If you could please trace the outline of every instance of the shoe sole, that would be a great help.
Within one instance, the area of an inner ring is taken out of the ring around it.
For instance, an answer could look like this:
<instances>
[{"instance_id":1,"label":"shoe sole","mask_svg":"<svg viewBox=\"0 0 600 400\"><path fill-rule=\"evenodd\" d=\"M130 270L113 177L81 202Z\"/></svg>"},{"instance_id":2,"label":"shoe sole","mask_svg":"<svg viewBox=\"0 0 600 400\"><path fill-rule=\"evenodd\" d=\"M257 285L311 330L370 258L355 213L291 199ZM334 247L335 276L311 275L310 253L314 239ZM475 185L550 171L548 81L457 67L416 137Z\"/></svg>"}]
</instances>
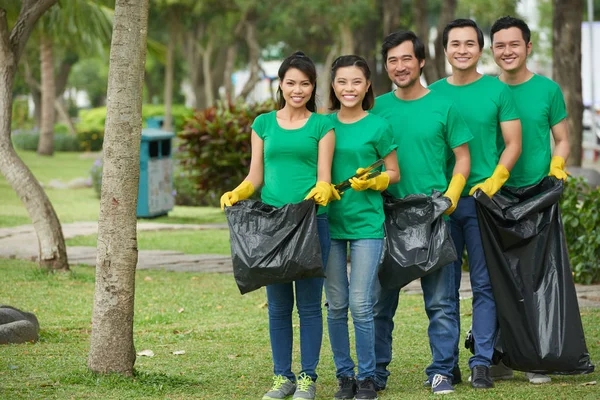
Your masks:
<instances>
[{"instance_id":1,"label":"shoe sole","mask_svg":"<svg viewBox=\"0 0 600 400\"><path fill-rule=\"evenodd\" d=\"M439 395L437 394L441 395L454 393L454 390L443 390L441 391L433 392L434 395Z\"/></svg>"}]
</instances>

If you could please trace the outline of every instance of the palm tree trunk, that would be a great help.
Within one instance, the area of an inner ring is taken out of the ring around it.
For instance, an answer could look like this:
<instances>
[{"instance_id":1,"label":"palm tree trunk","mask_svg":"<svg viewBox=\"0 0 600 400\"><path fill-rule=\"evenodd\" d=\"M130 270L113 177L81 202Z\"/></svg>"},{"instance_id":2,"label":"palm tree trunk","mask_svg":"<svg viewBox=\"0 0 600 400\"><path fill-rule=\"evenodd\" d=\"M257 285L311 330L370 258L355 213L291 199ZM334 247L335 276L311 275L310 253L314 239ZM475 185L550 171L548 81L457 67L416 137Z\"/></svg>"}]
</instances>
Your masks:
<instances>
[{"instance_id":1,"label":"palm tree trunk","mask_svg":"<svg viewBox=\"0 0 600 400\"><path fill-rule=\"evenodd\" d=\"M53 65L52 42L48 35L42 35L40 43L41 75L42 109L40 135L37 152L41 155L53 155L53 132L55 116L55 94L54 71Z\"/></svg>"},{"instance_id":2,"label":"palm tree trunk","mask_svg":"<svg viewBox=\"0 0 600 400\"><path fill-rule=\"evenodd\" d=\"M92 371L100 373L117 373L132 375L136 356L133 338L133 326L135 283L135 273L138 256L136 211L140 168L139 163L142 116L143 83L148 19L148 0L117 0L115 8L107 93L107 115L105 127L103 173L99 220L95 294L92 321L92 330L88 364Z\"/></svg>"},{"instance_id":3,"label":"palm tree trunk","mask_svg":"<svg viewBox=\"0 0 600 400\"><path fill-rule=\"evenodd\" d=\"M4 176L25 206L32 221L39 242L39 267L52 271L65 271L69 270L65 243L60 223L53 207L41 186L28 168L17 155L12 145L11 138L12 90L15 74L15 57L11 54L1 54L0 59L0 171Z\"/></svg>"}]
</instances>

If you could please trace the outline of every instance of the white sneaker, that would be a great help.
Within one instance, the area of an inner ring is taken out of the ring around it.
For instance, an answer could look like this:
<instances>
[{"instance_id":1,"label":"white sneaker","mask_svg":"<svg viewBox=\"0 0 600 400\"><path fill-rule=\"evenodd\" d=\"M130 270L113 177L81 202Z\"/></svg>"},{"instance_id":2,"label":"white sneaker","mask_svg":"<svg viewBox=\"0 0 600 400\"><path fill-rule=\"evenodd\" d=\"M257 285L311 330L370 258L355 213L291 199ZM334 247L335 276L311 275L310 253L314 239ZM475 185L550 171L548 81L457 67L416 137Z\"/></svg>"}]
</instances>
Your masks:
<instances>
[{"instance_id":1,"label":"white sneaker","mask_svg":"<svg viewBox=\"0 0 600 400\"><path fill-rule=\"evenodd\" d=\"M535 384L542 384L551 382L551 378L550 377L546 375L529 372L525 372L525 376L529 381L530 383Z\"/></svg>"}]
</instances>

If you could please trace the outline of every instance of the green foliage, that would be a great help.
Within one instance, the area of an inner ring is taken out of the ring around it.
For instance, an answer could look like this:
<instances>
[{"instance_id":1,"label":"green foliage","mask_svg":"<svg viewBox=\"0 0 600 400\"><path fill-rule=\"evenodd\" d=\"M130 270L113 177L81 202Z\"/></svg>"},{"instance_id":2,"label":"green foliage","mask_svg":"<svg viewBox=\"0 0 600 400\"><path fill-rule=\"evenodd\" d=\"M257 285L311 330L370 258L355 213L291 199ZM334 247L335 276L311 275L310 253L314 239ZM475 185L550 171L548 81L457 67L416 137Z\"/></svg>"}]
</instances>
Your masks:
<instances>
[{"instance_id":1,"label":"green foliage","mask_svg":"<svg viewBox=\"0 0 600 400\"><path fill-rule=\"evenodd\" d=\"M587 284L600 281L600 213L597 208L600 203L600 186L592 191L583 178L571 179L567 180L561 200L561 212L573 274L575 282Z\"/></svg>"},{"instance_id":2,"label":"green foliage","mask_svg":"<svg viewBox=\"0 0 600 400\"><path fill-rule=\"evenodd\" d=\"M78 138L69 134L66 125L62 124L56 124L54 130L54 137L53 139L55 151L64 152L76 152L81 151L81 149ZM37 151L40 133L38 129L32 129L30 130L19 130L13 131L12 138L13 145L19 150Z\"/></svg>"},{"instance_id":3,"label":"green foliage","mask_svg":"<svg viewBox=\"0 0 600 400\"><path fill-rule=\"evenodd\" d=\"M79 111L79 122L76 127L81 147L87 151L98 151L102 149L103 138L104 134L104 128L106 117L106 106ZM193 111L183 105L172 105L172 115L176 130L182 130L185 119L193 115ZM147 104L142 107L142 116L145 122L148 117L160 116L164 116L164 105L151 105Z\"/></svg>"},{"instance_id":4,"label":"green foliage","mask_svg":"<svg viewBox=\"0 0 600 400\"><path fill-rule=\"evenodd\" d=\"M29 110L27 97L22 96L14 99L12 109L12 116L11 123L12 129L19 129L30 128L32 125L32 121L29 117Z\"/></svg>"},{"instance_id":5,"label":"green foliage","mask_svg":"<svg viewBox=\"0 0 600 400\"><path fill-rule=\"evenodd\" d=\"M258 115L272 111L275 105L271 100L262 104L226 103L221 102L215 106L205 110L197 112L192 118L188 119L183 130L178 135L182 142L179 148L178 159L186 172L196 185L197 191L196 196L206 204L217 205L221 194L225 191L230 190L242 181L249 169L251 156L250 140L252 123Z\"/></svg>"}]
</instances>

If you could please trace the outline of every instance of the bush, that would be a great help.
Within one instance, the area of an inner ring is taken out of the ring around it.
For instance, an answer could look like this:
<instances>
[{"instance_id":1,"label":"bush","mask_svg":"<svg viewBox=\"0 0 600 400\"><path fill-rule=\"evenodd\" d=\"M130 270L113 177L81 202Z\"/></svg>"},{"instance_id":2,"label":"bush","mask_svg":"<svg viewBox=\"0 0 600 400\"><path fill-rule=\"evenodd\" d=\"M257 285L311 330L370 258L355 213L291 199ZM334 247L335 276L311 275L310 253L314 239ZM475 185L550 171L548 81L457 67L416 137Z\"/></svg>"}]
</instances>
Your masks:
<instances>
[{"instance_id":1,"label":"bush","mask_svg":"<svg viewBox=\"0 0 600 400\"><path fill-rule=\"evenodd\" d=\"M222 193L238 185L248 173L251 156L251 149L250 140L252 123L258 115L269 112L275 109L275 105L271 100L262 104L226 103L220 102L216 106L197 113L191 118L187 120L183 130L177 135L181 140L178 157L184 170L197 188L196 194L206 205L218 205Z\"/></svg>"},{"instance_id":2,"label":"bush","mask_svg":"<svg viewBox=\"0 0 600 400\"><path fill-rule=\"evenodd\" d=\"M53 137L55 151L69 152L76 152L81 151L78 138L67 133L66 125L58 124L55 127L54 139ZM40 134L39 129L33 129L31 130L16 130L12 132L12 140L15 147L22 150L37 151Z\"/></svg>"},{"instance_id":3,"label":"bush","mask_svg":"<svg viewBox=\"0 0 600 400\"><path fill-rule=\"evenodd\" d=\"M90 174L91 178L92 186L98 198L102 197L101 196L102 173L103 166L101 157L94 162L94 163L90 170Z\"/></svg>"},{"instance_id":4,"label":"bush","mask_svg":"<svg viewBox=\"0 0 600 400\"><path fill-rule=\"evenodd\" d=\"M79 113L79 122L76 127L81 147L87 151L98 151L102 149L105 122L106 118L106 107L100 107L92 109L82 110ZM193 110L182 105L172 105L172 114L176 132L182 129L186 118L193 116ZM143 105L142 114L144 125L147 118L164 115L164 105L148 105Z\"/></svg>"},{"instance_id":5,"label":"bush","mask_svg":"<svg viewBox=\"0 0 600 400\"><path fill-rule=\"evenodd\" d=\"M561 200L561 212L574 279L578 283L589 284L600 281L600 214L598 210L598 204L600 204L600 186L593 191L582 177L568 179Z\"/></svg>"}]
</instances>

